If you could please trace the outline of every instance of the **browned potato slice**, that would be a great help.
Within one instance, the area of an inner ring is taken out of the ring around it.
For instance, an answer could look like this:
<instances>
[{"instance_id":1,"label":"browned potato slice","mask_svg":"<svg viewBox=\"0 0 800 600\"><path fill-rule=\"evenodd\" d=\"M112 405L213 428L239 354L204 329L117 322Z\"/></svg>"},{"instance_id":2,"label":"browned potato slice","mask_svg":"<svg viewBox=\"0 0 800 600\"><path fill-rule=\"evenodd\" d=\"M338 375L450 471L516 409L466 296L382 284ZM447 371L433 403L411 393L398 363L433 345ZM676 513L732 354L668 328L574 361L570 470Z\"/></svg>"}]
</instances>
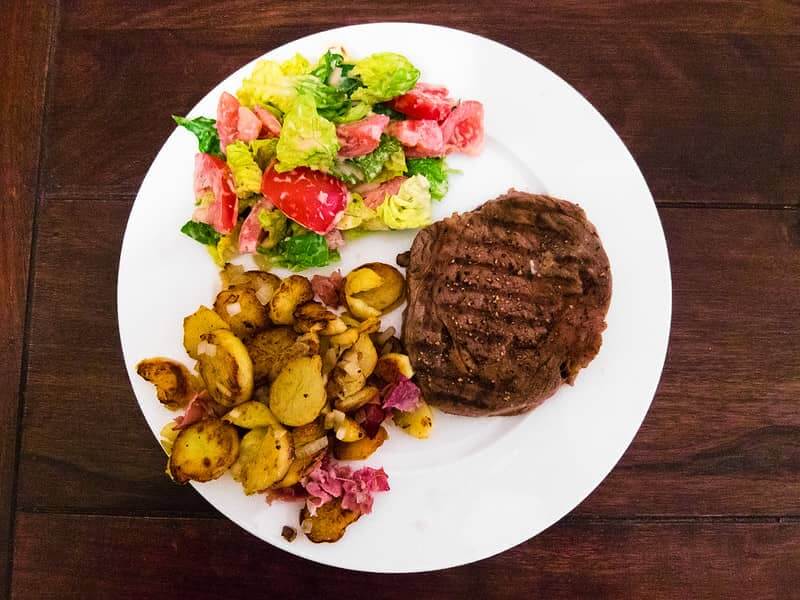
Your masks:
<instances>
[{"instance_id":1,"label":"browned potato slice","mask_svg":"<svg viewBox=\"0 0 800 600\"><path fill-rule=\"evenodd\" d=\"M171 454L175 439L176 439L180 431L175 429L174 430L175 422L171 420L164 425L160 431L159 440L162 447L168 456Z\"/></svg>"},{"instance_id":2,"label":"browned potato slice","mask_svg":"<svg viewBox=\"0 0 800 600\"><path fill-rule=\"evenodd\" d=\"M398 374L410 379L415 375L408 356L404 354L394 353L389 353L380 357L377 361L374 372L379 377L384 381L391 383L397 380Z\"/></svg>"},{"instance_id":3,"label":"browned potato slice","mask_svg":"<svg viewBox=\"0 0 800 600\"><path fill-rule=\"evenodd\" d=\"M294 357L292 350L297 338L296 334L290 327L278 327L257 333L246 342L246 347L253 363L254 377L255 383L260 384L272 380L276 377L287 360Z\"/></svg>"},{"instance_id":4,"label":"browned potato slice","mask_svg":"<svg viewBox=\"0 0 800 600\"><path fill-rule=\"evenodd\" d=\"M425 439L429 437L433 424L433 414L429 405L422 399L420 406L413 411L407 412L393 411L393 420L395 424L405 432L414 437L420 439Z\"/></svg>"},{"instance_id":5,"label":"browned potato slice","mask_svg":"<svg viewBox=\"0 0 800 600\"><path fill-rule=\"evenodd\" d=\"M269 409L267 405L255 400L251 400L234 407L228 413L223 416L223 420L242 428L251 429L270 426L277 427L281 427L279 422Z\"/></svg>"},{"instance_id":6,"label":"browned potato slice","mask_svg":"<svg viewBox=\"0 0 800 600\"><path fill-rule=\"evenodd\" d=\"M341 499L337 498L328 502L317 509L316 515L312 516L305 506L300 512L300 520L301 528L312 542L317 543L338 541L344 534L347 527L361 517L360 512L343 509L341 505Z\"/></svg>"},{"instance_id":7,"label":"browned potato slice","mask_svg":"<svg viewBox=\"0 0 800 600\"><path fill-rule=\"evenodd\" d=\"M216 419L208 419L196 423L180 431L174 441L169 461L170 473L175 481L182 483L190 481L206 482L220 477L236 460L239 454L239 438L235 426Z\"/></svg>"},{"instance_id":8,"label":"browned potato slice","mask_svg":"<svg viewBox=\"0 0 800 600\"><path fill-rule=\"evenodd\" d=\"M252 362L243 342L229 330L223 329L203 335L203 339L206 343L203 354L199 356L198 369L209 393L215 401L227 407L231 407L244 402L250 399L254 387Z\"/></svg>"},{"instance_id":9,"label":"browned potato slice","mask_svg":"<svg viewBox=\"0 0 800 600\"><path fill-rule=\"evenodd\" d=\"M305 425L297 427L292 430L292 435L295 448L298 449L317 440L326 435L326 433L319 419L315 419L314 421Z\"/></svg>"},{"instance_id":10,"label":"browned potato slice","mask_svg":"<svg viewBox=\"0 0 800 600\"><path fill-rule=\"evenodd\" d=\"M358 329L360 334L371 334L376 332L379 330L381 321L376 318L368 318L359 325Z\"/></svg>"},{"instance_id":11,"label":"browned potato slice","mask_svg":"<svg viewBox=\"0 0 800 600\"><path fill-rule=\"evenodd\" d=\"M226 321L221 318L218 314L205 306L201 306L196 312L188 316L184 320L184 347L189 355L196 360L198 359L197 348L203 335L219 329L228 329L229 327Z\"/></svg>"},{"instance_id":12,"label":"browned potato slice","mask_svg":"<svg viewBox=\"0 0 800 600\"><path fill-rule=\"evenodd\" d=\"M137 372L142 378L155 385L159 401L172 410L185 406L195 393L194 382L191 374L185 366L170 359L158 357L141 360L137 366Z\"/></svg>"},{"instance_id":13,"label":"browned potato slice","mask_svg":"<svg viewBox=\"0 0 800 600\"><path fill-rule=\"evenodd\" d=\"M349 417L346 416L335 429L335 436L337 440L344 442L354 442L362 439L367 436L364 430L356 421Z\"/></svg>"},{"instance_id":14,"label":"browned potato slice","mask_svg":"<svg viewBox=\"0 0 800 600\"><path fill-rule=\"evenodd\" d=\"M239 285L222 290L218 295L214 304L214 310L229 326L232 331L240 338L245 338L265 328L269 324L265 307L259 300L254 291L248 287Z\"/></svg>"},{"instance_id":15,"label":"browned potato slice","mask_svg":"<svg viewBox=\"0 0 800 600\"><path fill-rule=\"evenodd\" d=\"M321 357L315 355L308 357L300 357L290 360L283 369L273 383L270 389L270 408L279 421L286 425L295 427L307 424L316 419L326 402L325 383L321 370L322 362Z\"/></svg>"},{"instance_id":16,"label":"browned potato slice","mask_svg":"<svg viewBox=\"0 0 800 600\"><path fill-rule=\"evenodd\" d=\"M239 457L231 469L234 479L241 482L245 492L248 495L264 490L283 478L288 471L293 459L293 446L291 437L287 431L281 427L273 427L269 426L254 429L248 432L242 439Z\"/></svg>"},{"instance_id":17,"label":"browned potato slice","mask_svg":"<svg viewBox=\"0 0 800 600\"><path fill-rule=\"evenodd\" d=\"M355 411L368 403L378 398L380 393L377 387L368 386L351 395L341 398L336 398L335 403L335 408L345 413Z\"/></svg>"},{"instance_id":18,"label":"browned potato slice","mask_svg":"<svg viewBox=\"0 0 800 600\"><path fill-rule=\"evenodd\" d=\"M344 332L347 328L343 321L334 313L329 310L320 303L312 301L313 302L307 302L297 307L294 312L295 324L295 330L301 333L311 332L315 332L325 335L335 335Z\"/></svg>"},{"instance_id":19,"label":"browned potato slice","mask_svg":"<svg viewBox=\"0 0 800 600\"><path fill-rule=\"evenodd\" d=\"M339 316L348 327L353 327L357 328L360 326L361 322L352 315L347 312L344 312Z\"/></svg>"},{"instance_id":20,"label":"browned potato slice","mask_svg":"<svg viewBox=\"0 0 800 600\"><path fill-rule=\"evenodd\" d=\"M350 347L356 342L360 334L357 327L350 327L343 332L330 337L330 342L333 346L342 347Z\"/></svg>"},{"instance_id":21,"label":"browned potato slice","mask_svg":"<svg viewBox=\"0 0 800 600\"><path fill-rule=\"evenodd\" d=\"M380 427L377 434L374 438L365 437L353 442L347 442L336 440L333 446L333 451L334 457L340 460L364 460L373 454L388 438L388 432L384 427Z\"/></svg>"},{"instance_id":22,"label":"browned potato slice","mask_svg":"<svg viewBox=\"0 0 800 600\"><path fill-rule=\"evenodd\" d=\"M282 281L269 303L269 316L273 323L284 325L290 325L294 323L294 311L300 305L313 300L314 293L309 280L304 277L297 275L292 275Z\"/></svg>"},{"instance_id":23,"label":"browned potato slice","mask_svg":"<svg viewBox=\"0 0 800 600\"><path fill-rule=\"evenodd\" d=\"M296 428L291 432L295 453L295 457L287 473L281 481L275 484L273 488L283 488L290 487L298 483L312 465L327 449L328 441L325 431L319 421L315 420L311 423Z\"/></svg>"},{"instance_id":24,"label":"browned potato slice","mask_svg":"<svg viewBox=\"0 0 800 600\"><path fill-rule=\"evenodd\" d=\"M374 318L390 311L399 305L403 300L405 289L405 281L401 273L393 267L382 263L368 263L348 274L345 280L345 300L348 308L355 317L361 319Z\"/></svg>"}]
</instances>

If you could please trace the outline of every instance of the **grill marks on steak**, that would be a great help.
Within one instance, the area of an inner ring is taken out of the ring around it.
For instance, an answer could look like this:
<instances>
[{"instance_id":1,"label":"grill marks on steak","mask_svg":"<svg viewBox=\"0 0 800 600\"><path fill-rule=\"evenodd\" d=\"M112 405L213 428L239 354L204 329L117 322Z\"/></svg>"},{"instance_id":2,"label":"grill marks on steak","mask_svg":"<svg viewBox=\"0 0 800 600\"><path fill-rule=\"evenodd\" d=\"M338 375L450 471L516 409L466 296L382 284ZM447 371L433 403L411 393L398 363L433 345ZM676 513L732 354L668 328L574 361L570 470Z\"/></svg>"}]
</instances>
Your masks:
<instances>
[{"instance_id":1,"label":"grill marks on steak","mask_svg":"<svg viewBox=\"0 0 800 600\"><path fill-rule=\"evenodd\" d=\"M611 278L608 260L595 230L580 208L564 200L512 191L474 211L439 221L418 233L411 248L407 272L408 300L403 329L404 342L426 400L448 412L469 415L495 415L514 414L530 410L552 394L563 382L572 383L579 370L589 364L599 349L611 292Z\"/></svg>"}]
</instances>

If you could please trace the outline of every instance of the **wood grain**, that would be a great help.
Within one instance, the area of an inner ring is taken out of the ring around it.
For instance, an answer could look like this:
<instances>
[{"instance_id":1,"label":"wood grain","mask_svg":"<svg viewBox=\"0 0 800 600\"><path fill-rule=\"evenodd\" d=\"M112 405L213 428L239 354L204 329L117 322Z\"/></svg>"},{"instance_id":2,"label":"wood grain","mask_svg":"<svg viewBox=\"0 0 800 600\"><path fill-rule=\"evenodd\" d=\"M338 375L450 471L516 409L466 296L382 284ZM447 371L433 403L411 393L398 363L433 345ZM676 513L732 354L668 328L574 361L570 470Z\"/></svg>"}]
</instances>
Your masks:
<instances>
[{"instance_id":1,"label":"wood grain","mask_svg":"<svg viewBox=\"0 0 800 600\"><path fill-rule=\"evenodd\" d=\"M800 515L800 415L793 400L800 395L800 358L794 342L800 335L800 322L796 317L796 298L800 290L800 211L790 210L661 209L671 252L674 286L674 314L672 344L663 380L649 416L623 461L604 484L578 510L578 514L613 516L640 515ZM118 245L129 206L127 202L51 199L44 205L39 224L41 232L33 297L28 390L22 451L20 505L26 510L77 510L81 512L200 514L214 512L190 490L171 485L161 473L163 456L146 426L127 383L118 346L114 300ZM72 291L92 285L93 294L80 297ZM48 485L57 478L63 485Z\"/></svg>"},{"instance_id":2,"label":"wood grain","mask_svg":"<svg viewBox=\"0 0 800 600\"><path fill-rule=\"evenodd\" d=\"M4 193L0 202L0 222L4 226L0 239L0 364L0 597L7 591L17 455L19 396L31 243L38 179L40 137L41 133L46 69L53 25L53 9L50 3L20 0L4 2L0 15L0 109L4 121L0 129L0 189Z\"/></svg>"},{"instance_id":3,"label":"wood grain","mask_svg":"<svg viewBox=\"0 0 800 600\"><path fill-rule=\"evenodd\" d=\"M226 521L21 514L17 531L13 598L29 598L33 589L39 599L140 598L179 595L189 598L254 597L309 598L313 597L361 599L396 598L651 598L787 598L796 590L795 568L800 558L800 523L682 522L562 522L537 537L501 555L467 566L434 573L383 576L331 568L306 562L254 538Z\"/></svg>"},{"instance_id":4,"label":"wood grain","mask_svg":"<svg viewBox=\"0 0 800 600\"><path fill-rule=\"evenodd\" d=\"M532 35L541 27L563 27L567 22L577 28L586 27L607 30L689 31L699 33L760 33L797 32L800 27L800 7L795 3L784 1L761 2L729 0L700 0L614 1L587 3L580 0L539 0L534 3L524 0L507 0L460 3L456 10L448 0L413 1L401 3L378 3L368 0L337 3L333 16L330 3L324 0L306 0L300 9L295 1L281 0L266 3L258 0L235 0L226 2L224 9L199 0L187 0L165 3L154 0L127 0L111 2L107 0L64 0L64 26L69 29L115 30L150 29L202 29L221 18L227 28L251 28L260 23L275 27L296 24L299 20L318 29L347 24L382 20L393 21L417 20L468 28L485 23L497 29L529 25Z\"/></svg>"},{"instance_id":5,"label":"wood grain","mask_svg":"<svg viewBox=\"0 0 800 600\"><path fill-rule=\"evenodd\" d=\"M612 124L638 161L658 202L795 205L799 203L800 171L794 167L800 160L800 94L795 93L800 61L800 29L791 34L755 33L717 33L617 27L598 29L595 25L550 17L540 25L540 13L529 10L524 21L509 22L506 16L453 23L506 43L545 64L577 88ZM304 20L305 11L292 22L284 11L278 27L269 20L271 13L256 12L248 26L199 31L195 29L164 29L64 30L55 66L55 93L50 113L53 134L48 146L45 183L49 192L76 196L135 192L153 157L174 127L168 115L187 111L216 83L253 57L297 37L319 30L321 26ZM154 11L169 21L170 9ZM213 39L213 44L198 43L198 39Z\"/></svg>"}]
</instances>

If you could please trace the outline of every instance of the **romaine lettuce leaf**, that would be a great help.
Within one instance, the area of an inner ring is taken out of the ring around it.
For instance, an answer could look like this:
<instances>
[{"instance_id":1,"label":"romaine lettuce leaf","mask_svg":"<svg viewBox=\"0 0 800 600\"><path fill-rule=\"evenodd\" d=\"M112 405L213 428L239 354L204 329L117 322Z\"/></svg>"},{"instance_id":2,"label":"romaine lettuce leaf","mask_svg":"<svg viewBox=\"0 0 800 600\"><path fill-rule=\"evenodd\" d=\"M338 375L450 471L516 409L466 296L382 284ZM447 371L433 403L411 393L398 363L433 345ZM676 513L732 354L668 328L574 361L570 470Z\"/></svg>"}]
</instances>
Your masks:
<instances>
[{"instance_id":1,"label":"romaine lettuce leaf","mask_svg":"<svg viewBox=\"0 0 800 600\"><path fill-rule=\"evenodd\" d=\"M355 89L350 98L371 104L387 101L412 89L420 76L420 72L402 55L389 52L384 52L371 55L357 62L354 68L350 71L349 75L360 79L365 87Z\"/></svg>"},{"instance_id":2,"label":"romaine lettuce leaf","mask_svg":"<svg viewBox=\"0 0 800 600\"><path fill-rule=\"evenodd\" d=\"M171 116L177 124L185 128L194 134L197 138L199 151L219 157L224 158L221 152L219 139L215 120L207 117L198 117L192 120L176 115Z\"/></svg>"},{"instance_id":3,"label":"romaine lettuce leaf","mask_svg":"<svg viewBox=\"0 0 800 600\"><path fill-rule=\"evenodd\" d=\"M337 161L333 169L333 174L350 185L366 182L382 182L403 174L406 169L405 155L399 141L392 137L384 134L381 138L379 145L374 151L369 154L351 159Z\"/></svg>"},{"instance_id":4,"label":"romaine lettuce leaf","mask_svg":"<svg viewBox=\"0 0 800 600\"><path fill-rule=\"evenodd\" d=\"M297 99L285 116L280 137L276 147L278 162L275 168L280 172L288 171L299 166L307 166L317 170L329 171L332 167L339 148L335 125L318 114L315 101L311 96L301 94Z\"/></svg>"},{"instance_id":5,"label":"romaine lettuce leaf","mask_svg":"<svg viewBox=\"0 0 800 600\"><path fill-rule=\"evenodd\" d=\"M298 53L296 53L292 58L285 61L280 65L282 72L286 75L303 75L309 73L311 70L311 66L309 62L305 57Z\"/></svg>"},{"instance_id":6,"label":"romaine lettuce leaf","mask_svg":"<svg viewBox=\"0 0 800 600\"><path fill-rule=\"evenodd\" d=\"M344 112L332 116L330 120L337 124L340 124L354 122L362 119L368 116L371 111L370 105L359 102L349 104L351 105Z\"/></svg>"},{"instance_id":7,"label":"romaine lettuce leaf","mask_svg":"<svg viewBox=\"0 0 800 600\"><path fill-rule=\"evenodd\" d=\"M269 60L259 60L249 77L245 78L236 95L242 104L249 107L256 105L273 105L285 113L290 109L297 95L296 83L296 76L288 76L283 72L279 63Z\"/></svg>"},{"instance_id":8,"label":"romaine lettuce leaf","mask_svg":"<svg viewBox=\"0 0 800 600\"><path fill-rule=\"evenodd\" d=\"M258 247L269 250L275 247L286 235L288 229L286 216L279 209L274 209L270 211L261 210L258 215L258 219L262 229L267 233L264 239Z\"/></svg>"},{"instance_id":9,"label":"romaine lettuce leaf","mask_svg":"<svg viewBox=\"0 0 800 600\"><path fill-rule=\"evenodd\" d=\"M308 268L325 266L340 259L338 251L330 251L324 237L308 230L304 230L304 232L289 236L280 241L274 249L263 252L270 260L271 264L291 269L297 271L301 271Z\"/></svg>"},{"instance_id":10,"label":"romaine lettuce leaf","mask_svg":"<svg viewBox=\"0 0 800 600\"><path fill-rule=\"evenodd\" d=\"M262 170L257 163L250 147L247 143L241 141L237 141L226 146L226 161L232 173L235 184L237 197L245 198L251 195L260 193L262 174Z\"/></svg>"},{"instance_id":11,"label":"romaine lettuce leaf","mask_svg":"<svg viewBox=\"0 0 800 600\"><path fill-rule=\"evenodd\" d=\"M183 225L180 231L200 243L206 245L216 245L221 236L213 227L205 223L193 221L189 221Z\"/></svg>"},{"instance_id":12,"label":"romaine lettuce leaf","mask_svg":"<svg viewBox=\"0 0 800 600\"><path fill-rule=\"evenodd\" d=\"M269 162L275 157L278 138L268 138L266 139L257 139L250 142L249 146L254 159L257 164L262 171L266 170Z\"/></svg>"},{"instance_id":13,"label":"romaine lettuce leaf","mask_svg":"<svg viewBox=\"0 0 800 600\"><path fill-rule=\"evenodd\" d=\"M337 229L344 231L359 228L363 230L384 230L388 229L378 217L376 212L365 205L361 196L356 193L352 193L350 202L349 202L341 219L337 224Z\"/></svg>"},{"instance_id":14,"label":"romaine lettuce leaf","mask_svg":"<svg viewBox=\"0 0 800 600\"><path fill-rule=\"evenodd\" d=\"M430 193L432 198L436 200L442 199L446 194L448 190L448 173L450 172L443 157L436 158L416 158L408 159L407 166L409 175L424 175L430 184Z\"/></svg>"},{"instance_id":15,"label":"romaine lettuce leaf","mask_svg":"<svg viewBox=\"0 0 800 600\"><path fill-rule=\"evenodd\" d=\"M423 227L431 223L431 198L428 181L423 175L416 175L404 181L396 195L388 196L384 202L377 207L378 217L391 229L411 229Z\"/></svg>"}]
</instances>

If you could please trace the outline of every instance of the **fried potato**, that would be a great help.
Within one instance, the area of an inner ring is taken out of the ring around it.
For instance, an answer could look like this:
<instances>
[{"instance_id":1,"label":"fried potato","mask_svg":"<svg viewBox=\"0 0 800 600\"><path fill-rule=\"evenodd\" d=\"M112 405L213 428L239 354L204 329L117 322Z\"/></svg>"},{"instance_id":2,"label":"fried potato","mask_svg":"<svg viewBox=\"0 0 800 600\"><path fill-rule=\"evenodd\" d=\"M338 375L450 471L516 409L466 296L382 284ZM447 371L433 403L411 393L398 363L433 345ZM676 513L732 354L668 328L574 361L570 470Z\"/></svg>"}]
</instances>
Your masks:
<instances>
[{"instance_id":1,"label":"fried potato","mask_svg":"<svg viewBox=\"0 0 800 600\"><path fill-rule=\"evenodd\" d=\"M231 469L232 476L243 485L245 494L249 495L267 489L286 475L292 462L294 452L291 435L284 428L268 426L256 428L248 432L241 440L241 446L238 459Z\"/></svg>"},{"instance_id":2,"label":"fried potato","mask_svg":"<svg viewBox=\"0 0 800 600\"><path fill-rule=\"evenodd\" d=\"M356 441L348 442L336 440L333 445L333 451L334 457L340 460L364 460L373 454L388 438L388 433L386 429L381 426L374 438L364 437Z\"/></svg>"},{"instance_id":3,"label":"fried potato","mask_svg":"<svg viewBox=\"0 0 800 600\"><path fill-rule=\"evenodd\" d=\"M349 417L346 416L335 429L335 436L337 440L344 442L355 442L366 437L366 433L364 430L356 421Z\"/></svg>"},{"instance_id":4,"label":"fried potato","mask_svg":"<svg viewBox=\"0 0 800 600\"><path fill-rule=\"evenodd\" d=\"M309 469L326 450L328 445L328 441L325 431L317 419L311 423L294 429L291 433L295 451L295 457L287 473L282 480L275 484L272 488L286 488L297 484Z\"/></svg>"},{"instance_id":5,"label":"fried potato","mask_svg":"<svg viewBox=\"0 0 800 600\"><path fill-rule=\"evenodd\" d=\"M270 410L267 405L255 400L251 400L236 406L223 416L223 421L229 422L234 425L247 429L252 429L270 426L277 427L281 427L280 423Z\"/></svg>"},{"instance_id":6,"label":"fried potato","mask_svg":"<svg viewBox=\"0 0 800 600\"><path fill-rule=\"evenodd\" d=\"M339 347L350 347L356 342L360 334L358 327L351 327L339 334L334 335L329 338L331 345Z\"/></svg>"},{"instance_id":7,"label":"fried potato","mask_svg":"<svg viewBox=\"0 0 800 600\"><path fill-rule=\"evenodd\" d=\"M326 401L325 382L321 371L322 361L318 355L295 358L289 361L279 374L271 386L269 406L273 413L282 424L295 427L310 423L318 416Z\"/></svg>"},{"instance_id":8,"label":"fried potato","mask_svg":"<svg viewBox=\"0 0 800 600\"><path fill-rule=\"evenodd\" d=\"M254 378L257 385L275 379L287 360L295 356L292 349L297 339L296 333L290 327L277 327L272 329L268 329L255 334L245 344L253 364Z\"/></svg>"},{"instance_id":9,"label":"fried potato","mask_svg":"<svg viewBox=\"0 0 800 600\"><path fill-rule=\"evenodd\" d=\"M229 329L227 322L220 317L216 312L202 305L196 312L188 316L184 320L184 336L183 343L188 355L196 360L200 357L197 352L197 348L201 340L201 336L219 329Z\"/></svg>"},{"instance_id":10,"label":"fried potato","mask_svg":"<svg viewBox=\"0 0 800 600\"><path fill-rule=\"evenodd\" d=\"M360 334L371 334L376 332L379 330L381 322L379 319L373 317L365 320L359 325L358 329Z\"/></svg>"},{"instance_id":11,"label":"fried potato","mask_svg":"<svg viewBox=\"0 0 800 600\"><path fill-rule=\"evenodd\" d=\"M290 325L295 322L294 313L295 309L300 305L313 300L314 293L309 280L304 277L297 275L292 275L281 282L268 304L269 316L273 323L284 325Z\"/></svg>"},{"instance_id":12,"label":"fried potato","mask_svg":"<svg viewBox=\"0 0 800 600\"><path fill-rule=\"evenodd\" d=\"M415 375L408 356L404 354L394 353L388 353L379 358L375 367L374 373L384 381L390 383L396 381L399 374L409 379Z\"/></svg>"},{"instance_id":13,"label":"fried potato","mask_svg":"<svg viewBox=\"0 0 800 600\"><path fill-rule=\"evenodd\" d=\"M433 424L433 414L431 408L425 401L421 399L419 407L413 411L409 412L403 412L394 410L392 418L395 424L406 433L418 439L425 439L429 437Z\"/></svg>"},{"instance_id":14,"label":"fried potato","mask_svg":"<svg viewBox=\"0 0 800 600\"><path fill-rule=\"evenodd\" d=\"M254 386L252 361L242 341L229 330L221 329L201 336L205 342L204 353L200 354L198 362L198 369L209 393L215 401L224 406L231 407L244 402L250 399Z\"/></svg>"},{"instance_id":15,"label":"fried potato","mask_svg":"<svg viewBox=\"0 0 800 600\"><path fill-rule=\"evenodd\" d=\"M214 304L214 310L229 326L236 336L246 338L255 333L266 328L269 323L265 307L259 300L255 291L245 285L236 285L223 290L218 294Z\"/></svg>"},{"instance_id":16,"label":"fried potato","mask_svg":"<svg viewBox=\"0 0 800 600\"><path fill-rule=\"evenodd\" d=\"M401 273L392 266L381 263L369 263L349 273L345 279L344 291L346 304L351 313L357 318L362 320L377 317L394 309L403 301L405 290L405 281Z\"/></svg>"},{"instance_id":17,"label":"fried potato","mask_svg":"<svg viewBox=\"0 0 800 600\"><path fill-rule=\"evenodd\" d=\"M326 308L323 304L314 301L307 302L297 307L294 312L295 324L295 330L300 333L315 332L326 336L335 335L344 332L347 328L343 321L334 313Z\"/></svg>"},{"instance_id":18,"label":"fried potato","mask_svg":"<svg viewBox=\"0 0 800 600\"><path fill-rule=\"evenodd\" d=\"M360 512L343 509L341 505L341 499L337 498L328 502L317 509L316 515L312 516L305 505L301 510L299 516L301 528L311 541L317 543L338 541L344 534L347 527L361 517Z\"/></svg>"},{"instance_id":19,"label":"fried potato","mask_svg":"<svg viewBox=\"0 0 800 600\"><path fill-rule=\"evenodd\" d=\"M353 394L342 398L336 398L334 404L336 409L346 413L355 411L370 402L376 400L379 396L380 392L377 387L367 386Z\"/></svg>"},{"instance_id":20,"label":"fried potato","mask_svg":"<svg viewBox=\"0 0 800 600\"><path fill-rule=\"evenodd\" d=\"M236 461L239 454L239 439L237 431L231 424L215 419L208 419L193 424L180 432L175 438L169 460L169 471L174 480L180 483L191 481L205 482L218 478Z\"/></svg>"},{"instance_id":21,"label":"fried potato","mask_svg":"<svg viewBox=\"0 0 800 600\"><path fill-rule=\"evenodd\" d=\"M175 439L176 439L180 431L173 428L177 425L171 420L165 424L160 431L159 436L159 441L162 447L168 456L171 454Z\"/></svg>"},{"instance_id":22,"label":"fried potato","mask_svg":"<svg viewBox=\"0 0 800 600\"><path fill-rule=\"evenodd\" d=\"M173 360L160 357L155 357L140 361L137 366L137 373L156 387L158 400L172 410L185 406L191 399L196 391L192 375L184 365Z\"/></svg>"},{"instance_id":23,"label":"fried potato","mask_svg":"<svg viewBox=\"0 0 800 600\"><path fill-rule=\"evenodd\" d=\"M376 366L378 359L377 353L373 344L368 334L362 333L354 345L345 353L345 357L350 353L355 354L358 365L363 375L367 378L372 374Z\"/></svg>"}]
</instances>

